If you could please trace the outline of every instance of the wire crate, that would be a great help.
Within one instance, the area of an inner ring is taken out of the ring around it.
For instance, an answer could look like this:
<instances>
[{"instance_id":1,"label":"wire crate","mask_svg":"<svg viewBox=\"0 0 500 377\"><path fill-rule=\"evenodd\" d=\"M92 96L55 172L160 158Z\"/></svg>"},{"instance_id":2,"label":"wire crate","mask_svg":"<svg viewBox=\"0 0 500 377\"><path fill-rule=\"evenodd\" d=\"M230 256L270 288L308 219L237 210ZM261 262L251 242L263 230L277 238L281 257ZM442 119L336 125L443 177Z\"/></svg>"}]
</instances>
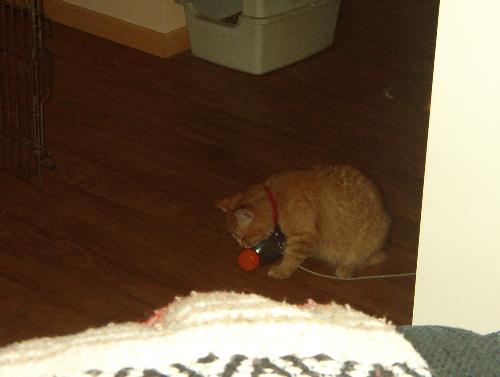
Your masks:
<instances>
[{"instance_id":1,"label":"wire crate","mask_svg":"<svg viewBox=\"0 0 500 377\"><path fill-rule=\"evenodd\" d=\"M45 63L48 55L44 47L44 20L42 0L0 0L0 170L4 171L40 187L42 186L42 171L43 167L53 168L54 162L49 152L45 149L43 108L49 92L49 82Z\"/></svg>"}]
</instances>

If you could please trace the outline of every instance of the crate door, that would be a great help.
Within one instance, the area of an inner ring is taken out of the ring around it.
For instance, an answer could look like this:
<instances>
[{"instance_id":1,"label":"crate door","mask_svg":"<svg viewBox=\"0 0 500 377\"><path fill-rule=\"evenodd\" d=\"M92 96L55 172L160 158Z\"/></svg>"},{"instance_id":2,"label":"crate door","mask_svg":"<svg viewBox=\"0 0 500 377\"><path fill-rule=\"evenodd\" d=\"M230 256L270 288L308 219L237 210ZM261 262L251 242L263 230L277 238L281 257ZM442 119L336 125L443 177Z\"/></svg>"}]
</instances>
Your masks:
<instances>
[{"instance_id":1,"label":"crate door","mask_svg":"<svg viewBox=\"0 0 500 377\"><path fill-rule=\"evenodd\" d=\"M0 171L13 175L41 187L42 183L42 166L53 167L53 160L44 145L44 129L43 106L46 97L47 79L45 62L47 55L44 50L43 39L43 12L41 0L0 0Z\"/></svg>"}]
</instances>

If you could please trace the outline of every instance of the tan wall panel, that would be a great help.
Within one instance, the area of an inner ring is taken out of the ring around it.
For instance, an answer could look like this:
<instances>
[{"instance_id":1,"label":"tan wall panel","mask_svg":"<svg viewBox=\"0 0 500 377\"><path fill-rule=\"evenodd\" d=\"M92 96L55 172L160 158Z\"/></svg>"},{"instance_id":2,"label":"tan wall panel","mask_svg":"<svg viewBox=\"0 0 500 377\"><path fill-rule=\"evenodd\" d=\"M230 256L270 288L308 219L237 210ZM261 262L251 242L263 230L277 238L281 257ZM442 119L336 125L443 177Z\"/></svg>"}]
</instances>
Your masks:
<instances>
[{"instance_id":1,"label":"tan wall panel","mask_svg":"<svg viewBox=\"0 0 500 377\"><path fill-rule=\"evenodd\" d=\"M51 20L128 46L164 58L171 56L188 49L189 45L188 33L186 26L180 26L167 32L162 32L86 8L75 5L67 1L59 0L44 0L44 6L45 12ZM70 0L73 1L90 2L92 0Z\"/></svg>"}]
</instances>

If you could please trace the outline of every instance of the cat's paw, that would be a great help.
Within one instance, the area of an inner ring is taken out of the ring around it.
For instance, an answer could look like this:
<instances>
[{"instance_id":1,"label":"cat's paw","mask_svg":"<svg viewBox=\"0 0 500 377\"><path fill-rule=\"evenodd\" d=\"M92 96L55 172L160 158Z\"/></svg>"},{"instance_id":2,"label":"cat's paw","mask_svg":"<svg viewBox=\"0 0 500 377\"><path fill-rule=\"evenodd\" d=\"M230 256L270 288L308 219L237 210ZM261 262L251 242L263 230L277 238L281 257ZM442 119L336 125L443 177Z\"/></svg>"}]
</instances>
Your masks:
<instances>
[{"instance_id":1,"label":"cat's paw","mask_svg":"<svg viewBox=\"0 0 500 377\"><path fill-rule=\"evenodd\" d=\"M284 268L280 265L278 265L270 268L268 272L268 276L269 276L276 279L285 279L291 276L293 272L289 270Z\"/></svg>"},{"instance_id":2,"label":"cat's paw","mask_svg":"<svg viewBox=\"0 0 500 377\"><path fill-rule=\"evenodd\" d=\"M335 275L339 278L345 279L346 278L350 278L354 272L352 268L345 266L341 266L343 267L337 267L335 271Z\"/></svg>"}]
</instances>

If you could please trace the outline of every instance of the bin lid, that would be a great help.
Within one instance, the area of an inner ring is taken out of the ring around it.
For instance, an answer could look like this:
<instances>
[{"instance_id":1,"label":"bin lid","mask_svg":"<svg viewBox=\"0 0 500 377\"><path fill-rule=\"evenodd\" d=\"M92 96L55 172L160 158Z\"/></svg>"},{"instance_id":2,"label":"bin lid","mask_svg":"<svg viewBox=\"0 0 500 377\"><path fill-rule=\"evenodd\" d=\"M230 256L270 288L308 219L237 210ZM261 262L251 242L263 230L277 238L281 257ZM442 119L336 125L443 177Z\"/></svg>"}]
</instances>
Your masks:
<instances>
[{"instance_id":1,"label":"bin lid","mask_svg":"<svg viewBox=\"0 0 500 377\"><path fill-rule=\"evenodd\" d=\"M242 12L243 6L243 0L175 0L177 3L186 7L190 7L196 14L210 19L217 20L221 20L233 16Z\"/></svg>"},{"instance_id":2,"label":"bin lid","mask_svg":"<svg viewBox=\"0 0 500 377\"><path fill-rule=\"evenodd\" d=\"M263 18L275 15L306 6L319 2L314 0L243 0L243 14L246 16L258 18Z\"/></svg>"}]
</instances>

